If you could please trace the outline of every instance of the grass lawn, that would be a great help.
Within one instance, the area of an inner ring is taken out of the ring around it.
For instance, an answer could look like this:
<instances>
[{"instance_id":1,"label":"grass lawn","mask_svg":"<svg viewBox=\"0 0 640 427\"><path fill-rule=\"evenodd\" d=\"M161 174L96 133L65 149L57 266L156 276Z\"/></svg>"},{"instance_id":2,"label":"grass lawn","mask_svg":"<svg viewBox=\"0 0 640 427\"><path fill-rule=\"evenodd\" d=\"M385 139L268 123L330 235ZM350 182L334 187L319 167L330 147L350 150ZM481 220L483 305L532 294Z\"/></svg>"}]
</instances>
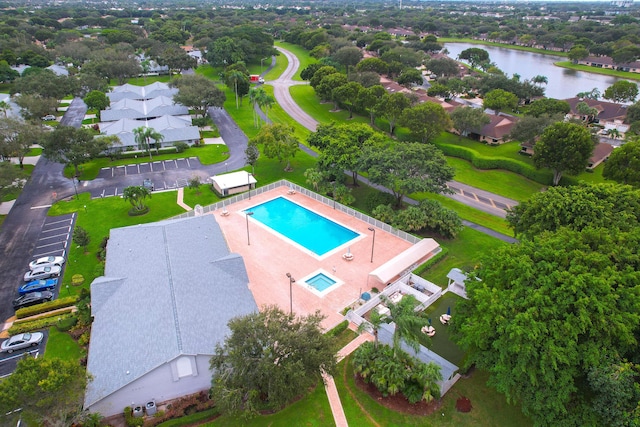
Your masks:
<instances>
[{"instance_id":1,"label":"grass lawn","mask_svg":"<svg viewBox=\"0 0 640 427\"><path fill-rule=\"evenodd\" d=\"M369 124L369 119L354 113L352 119L348 119L349 115L347 110L332 111L334 107L333 102L325 103L321 103L315 93L314 89L309 85L299 85L290 87L290 93L295 102L308 114L321 123L325 124L333 122L345 122L350 121Z\"/></svg>"},{"instance_id":2,"label":"grass lawn","mask_svg":"<svg viewBox=\"0 0 640 427\"><path fill-rule=\"evenodd\" d=\"M561 61L553 63L554 65L565 68L570 69L592 73L616 77L618 78L634 80L640 80L640 75L637 73L628 72L601 68L584 65L575 64L571 61Z\"/></svg>"},{"instance_id":3,"label":"grass lawn","mask_svg":"<svg viewBox=\"0 0 640 427\"><path fill-rule=\"evenodd\" d=\"M86 252L72 243L68 249L68 258L63 282L60 286L70 285L70 291L74 294L78 294L80 287L72 286L71 279L74 274L82 274L85 279L84 283L81 287L88 288L93 279L103 273L98 269L100 264L96 256L100 244L103 238L109 236L109 230L113 228L157 221L181 214L185 211L177 205L177 191L154 193L152 197L146 200L146 204L151 208L146 215L132 217L127 214L131 207L130 203L118 197L91 199L89 193L82 193L78 200L62 201L57 202L50 208L48 215L53 216L77 212L76 226L80 226L87 230L91 240Z\"/></svg>"},{"instance_id":4,"label":"grass lawn","mask_svg":"<svg viewBox=\"0 0 640 427\"><path fill-rule=\"evenodd\" d=\"M294 129L294 136L303 144L307 145L307 139L311 132L298 122L296 121L286 112L282 108L278 103L274 103L268 112L268 118L274 123L283 123L292 126ZM264 88L267 94L273 96L273 87L269 85L263 85Z\"/></svg>"},{"instance_id":5,"label":"grass lawn","mask_svg":"<svg viewBox=\"0 0 640 427\"><path fill-rule=\"evenodd\" d=\"M349 357L338 365L339 374L335 376L336 385L339 392L347 420L350 426L367 427L419 426L424 427L439 426L450 427L487 427L491 426L510 427L523 427L532 425L531 421L524 416L518 406L509 405L504 396L486 386L488 375L483 372L475 371L470 378L459 380L447 394L443 397L441 407L430 416L417 416L400 414L384 407L355 385L353 370ZM467 413L458 412L455 408L455 402L459 396L465 396L470 399L473 406L472 412Z\"/></svg>"},{"instance_id":6,"label":"grass lawn","mask_svg":"<svg viewBox=\"0 0 640 427\"><path fill-rule=\"evenodd\" d=\"M585 171L575 177L577 181L582 181L593 184L598 184L610 182L614 182L604 178L602 175L604 168L604 163L602 163L591 172Z\"/></svg>"},{"instance_id":7,"label":"grass lawn","mask_svg":"<svg viewBox=\"0 0 640 427\"><path fill-rule=\"evenodd\" d=\"M283 73L287 66L288 62L285 56L281 54L276 55L276 63L274 67L264 76L265 80L272 80L276 79ZM265 61L265 70L267 65L267 61ZM270 65L270 60L269 63Z\"/></svg>"},{"instance_id":8,"label":"grass lawn","mask_svg":"<svg viewBox=\"0 0 640 427\"><path fill-rule=\"evenodd\" d=\"M445 314L449 308L453 319L455 319L455 304L463 298L455 294L448 292L433 304L425 309L424 315L432 320L431 324L436 330L436 335L430 338L425 334L421 334L421 344L428 348L460 368L462 368L463 361L465 354L450 338L450 330L448 325L443 325L439 320L440 315Z\"/></svg>"},{"instance_id":9,"label":"grass lawn","mask_svg":"<svg viewBox=\"0 0 640 427\"><path fill-rule=\"evenodd\" d=\"M520 143L514 141L498 145L490 145L467 138L458 138L460 137L444 131L434 142L436 145L441 144L447 144L456 145L468 148L483 156L495 158L498 157L513 159L529 165L533 165L533 162L530 156L523 155L519 153L520 149Z\"/></svg>"},{"instance_id":10,"label":"grass lawn","mask_svg":"<svg viewBox=\"0 0 640 427\"><path fill-rule=\"evenodd\" d=\"M275 42L275 46L283 48L293 53L297 57L300 62L300 66L298 70L292 78L294 80L298 81L302 81L300 74L302 70L303 70L311 64L317 62L317 60L309 55L309 51L305 49L298 45L277 41L279 42Z\"/></svg>"},{"instance_id":11,"label":"grass lawn","mask_svg":"<svg viewBox=\"0 0 640 427\"><path fill-rule=\"evenodd\" d=\"M49 335L44 356L46 358L56 358L66 360L78 360L82 357L82 352L81 348L73 338L66 332L61 332L55 327L51 327L49 330Z\"/></svg>"},{"instance_id":12,"label":"grass lawn","mask_svg":"<svg viewBox=\"0 0 640 427\"><path fill-rule=\"evenodd\" d=\"M519 201L527 200L530 196L542 190L545 186L513 172L502 170L481 170L476 168L469 162L459 158L447 157L447 162L450 166L454 167L456 171L454 179L465 184L506 197Z\"/></svg>"},{"instance_id":13,"label":"grass lawn","mask_svg":"<svg viewBox=\"0 0 640 427\"><path fill-rule=\"evenodd\" d=\"M202 146L191 147L180 153L173 153L154 155L152 150L152 161L159 161L193 157L198 157L203 165L213 164L222 162L229 157L226 145L218 144L210 144ZM142 153L136 158L127 158L111 160L107 157L97 158L80 166L80 180L91 180L96 178L102 168L117 166L144 163L150 162L148 155ZM65 176L69 178L73 175L73 167L65 167Z\"/></svg>"},{"instance_id":14,"label":"grass lawn","mask_svg":"<svg viewBox=\"0 0 640 427\"><path fill-rule=\"evenodd\" d=\"M211 188L211 185L207 184L201 184L198 189L194 189L187 187L184 188L184 197L183 202L189 206L193 208L197 204L202 206L206 206L217 202L221 200Z\"/></svg>"},{"instance_id":15,"label":"grass lawn","mask_svg":"<svg viewBox=\"0 0 640 427\"><path fill-rule=\"evenodd\" d=\"M234 427L241 425L247 427L257 426L284 427L297 426L316 427L334 425L333 417L325 390L323 385L319 384L308 394L298 401L287 407L281 411L271 415L260 416L247 420L241 420L237 417L223 416L212 422L203 424L202 426L219 427L223 426Z\"/></svg>"},{"instance_id":16,"label":"grass lawn","mask_svg":"<svg viewBox=\"0 0 640 427\"><path fill-rule=\"evenodd\" d=\"M166 75L141 77L129 78L126 83L133 85L140 86L145 86L157 82L169 83L170 79L168 74ZM111 79L109 83L110 86L119 86L120 84L117 79Z\"/></svg>"},{"instance_id":17,"label":"grass lawn","mask_svg":"<svg viewBox=\"0 0 640 427\"><path fill-rule=\"evenodd\" d=\"M43 150L42 148L33 147L27 152L26 157L38 156L41 155L41 154Z\"/></svg>"},{"instance_id":18,"label":"grass lawn","mask_svg":"<svg viewBox=\"0 0 640 427\"><path fill-rule=\"evenodd\" d=\"M446 287L448 282L446 276L453 267L465 270L473 269L481 260L485 256L492 253L495 249L508 244L503 241L470 228L464 228L455 239L437 239L441 246L448 249L447 255L430 268L421 274L422 277L442 287Z\"/></svg>"},{"instance_id":19,"label":"grass lawn","mask_svg":"<svg viewBox=\"0 0 640 427\"><path fill-rule=\"evenodd\" d=\"M209 64L201 65L195 70L196 74L200 74L214 81L220 81L220 73L223 69L220 67L214 67Z\"/></svg>"}]
</instances>

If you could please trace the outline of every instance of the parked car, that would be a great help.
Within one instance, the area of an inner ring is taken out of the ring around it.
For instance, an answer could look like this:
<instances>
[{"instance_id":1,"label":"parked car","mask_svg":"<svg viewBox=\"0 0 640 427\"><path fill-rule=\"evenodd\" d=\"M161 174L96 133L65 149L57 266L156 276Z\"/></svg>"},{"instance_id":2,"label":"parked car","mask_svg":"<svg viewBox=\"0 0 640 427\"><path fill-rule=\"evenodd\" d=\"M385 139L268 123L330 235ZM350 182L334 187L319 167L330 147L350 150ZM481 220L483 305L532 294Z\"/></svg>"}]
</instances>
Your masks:
<instances>
[{"instance_id":1,"label":"parked car","mask_svg":"<svg viewBox=\"0 0 640 427\"><path fill-rule=\"evenodd\" d=\"M3 341L0 345L0 351L3 352L11 353L16 350L39 345L42 341L44 337L44 334L40 332L36 332L34 333L24 333L9 337L7 340Z\"/></svg>"},{"instance_id":2,"label":"parked car","mask_svg":"<svg viewBox=\"0 0 640 427\"><path fill-rule=\"evenodd\" d=\"M54 296L52 292L48 291L44 291L40 292L34 292L28 293L18 297L13 302L13 306L14 310L18 310L18 309L31 306L53 300Z\"/></svg>"},{"instance_id":3,"label":"parked car","mask_svg":"<svg viewBox=\"0 0 640 427\"><path fill-rule=\"evenodd\" d=\"M59 276L61 272L61 267L54 265L52 266L39 267L33 270L26 272L24 276L24 281L28 282L39 279L47 279L47 278Z\"/></svg>"},{"instance_id":4,"label":"parked car","mask_svg":"<svg viewBox=\"0 0 640 427\"><path fill-rule=\"evenodd\" d=\"M46 291L54 289L58 283L58 278L52 278L44 280L46 279L35 280L23 285L19 287L18 291L19 295L23 295L31 292Z\"/></svg>"},{"instance_id":5,"label":"parked car","mask_svg":"<svg viewBox=\"0 0 640 427\"><path fill-rule=\"evenodd\" d=\"M33 270L39 267L56 266L62 266L65 262L64 257L54 256L50 256L46 257L42 257L35 260L29 263L29 270Z\"/></svg>"},{"instance_id":6,"label":"parked car","mask_svg":"<svg viewBox=\"0 0 640 427\"><path fill-rule=\"evenodd\" d=\"M143 182L143 187L147 188L150 191L154 191L154 185L152 180L150 179L144 179Z\"/></svg>"},{"instance_id":7,"label":"parked car","mask_svg":"<svg viewBox=\"0 0 640 427\"><path fill-rule=\"evenodd\" d=\"M51 114L47 115L46 115L41 118L44 121L52 121L56 120L56 116Z\"/></svg>"}]
</instances>

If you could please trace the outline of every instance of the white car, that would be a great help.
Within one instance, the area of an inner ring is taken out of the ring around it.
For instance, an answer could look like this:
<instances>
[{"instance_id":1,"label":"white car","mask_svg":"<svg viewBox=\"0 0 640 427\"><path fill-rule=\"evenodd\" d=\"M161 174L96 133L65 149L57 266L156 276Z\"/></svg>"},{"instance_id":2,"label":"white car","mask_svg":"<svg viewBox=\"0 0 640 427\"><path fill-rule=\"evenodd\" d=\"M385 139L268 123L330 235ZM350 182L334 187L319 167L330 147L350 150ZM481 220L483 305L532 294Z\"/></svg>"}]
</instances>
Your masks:
<instances>
[{"instance_id":1,"label":"white car","mask_svg":"<svg viewBox=\"0 0 640 427\"><path fill-rule=\"evenodd\" d=\"M56 116L51 114L47 115L46 115L41 118L44 121L52 121L56 120Z\"/></svg>"},{"instance_id":2,"label":"white car","mask_svg":"<svg viewBox=\"0 0 640 427\"><path fill-rule=\"evenodd\" d=\"M61 272L61 267L54 265L52 266L39 267L33 270L26 272L24 276L24 281L27 282L40 279L47 279L47 278L59 276Z\"/></svg>"},{"instance_id":3,"label":"white car","mask_svg":"<svg viewBox=\"0 0 640 427\"><path fill-rule=\"evenodd\" d=\"M38 345L42 342L44 335L40 332L36 332L34 333L25 333L16 335L11 337L0 344L0 351L3 352L11 353L16 350Z\"/></svg>"},{"instance_id":4,"label":"white car","mask_svg":"<svg viewBox=\"0 0 640 427\"><path fill-rule=\"evenodd\" d=\"M56 266L62 266L65 261L64 257L54 256L50 256L46 257L42 257L35 260L29 263L29 270L33 270L39 267Z\"/></svg>"}]
</instances>

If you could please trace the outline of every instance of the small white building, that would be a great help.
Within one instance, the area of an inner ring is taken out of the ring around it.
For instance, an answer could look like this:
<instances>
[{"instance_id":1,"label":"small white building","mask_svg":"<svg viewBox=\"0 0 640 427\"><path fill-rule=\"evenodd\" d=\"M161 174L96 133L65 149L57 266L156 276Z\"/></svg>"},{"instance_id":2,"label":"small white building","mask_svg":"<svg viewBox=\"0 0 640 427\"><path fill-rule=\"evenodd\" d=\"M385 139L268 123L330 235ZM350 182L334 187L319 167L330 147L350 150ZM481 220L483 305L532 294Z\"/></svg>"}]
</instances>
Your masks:
<instances>
[{"instance_id":1,"label":"small white building","mask_svg":"<svg viewBox=\"0 0 640 427\"><path fill-rule=\"evenodd\" d=\"M213 187L218 194L222 196L227 196L247 191L251 189L255 188L257 181L251 173L244 171L239 171L211 177Z\"/></svg>"}]
</instances>

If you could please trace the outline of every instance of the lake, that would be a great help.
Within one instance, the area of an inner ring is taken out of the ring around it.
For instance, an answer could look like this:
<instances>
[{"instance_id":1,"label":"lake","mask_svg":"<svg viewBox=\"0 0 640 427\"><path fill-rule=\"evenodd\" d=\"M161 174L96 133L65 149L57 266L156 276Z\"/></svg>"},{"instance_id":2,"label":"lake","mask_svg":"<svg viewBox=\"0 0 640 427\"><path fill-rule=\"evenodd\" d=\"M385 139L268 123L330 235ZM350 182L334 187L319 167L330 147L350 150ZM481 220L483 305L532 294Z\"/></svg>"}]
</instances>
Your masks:
<instances>
[{"instance_id":1,"label":"lake","mask_svg":"<svg viewBox=\"0 0 640 427\"><path fill-rule=\"evenodd\" d=\"M444 43L445 48L449 50L449 56L454 60L463 50L473 47L481 48L487 51L493 63L510 77L517 73L521 76L521 80L530 79L537 75L547 76L548 82L545 89L545 95L550 98L563 99L574 97L580 92L587 92L597 87L602 94L606 89L619 79L603 75L572 70L556 66L553 62L566 61L568 58L552 55L547 55L499 47L462 43Z\"/></svg>"}]
</instances>

